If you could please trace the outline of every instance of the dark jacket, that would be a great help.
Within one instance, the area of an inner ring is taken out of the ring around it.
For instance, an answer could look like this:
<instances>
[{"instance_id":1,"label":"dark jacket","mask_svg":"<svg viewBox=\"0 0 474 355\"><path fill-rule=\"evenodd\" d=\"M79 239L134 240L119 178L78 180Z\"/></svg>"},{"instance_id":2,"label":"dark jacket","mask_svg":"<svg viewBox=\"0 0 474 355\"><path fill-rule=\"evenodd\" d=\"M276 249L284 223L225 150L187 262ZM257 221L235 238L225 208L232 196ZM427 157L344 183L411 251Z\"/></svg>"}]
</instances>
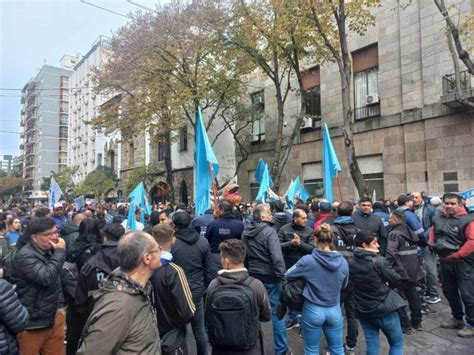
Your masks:
<instances>
[{"instance_id":1,"label":"dark jacket","mask_svg":"<svg viewBox=\"0 0 474 355\"><path fill-rule=\"evenodd\" d=\"M218 254L219 252L219 244L224 241L228 239L240 239L244 228L244 223L233 214L223 214L217 219L213 221L207 226L206 233L206 238L209 242L211 253Z\"/></svg>"},{"instance_id":2,"label":"dark jacket","mask_svg":"<svg viewBox=\"0 0 474 355\"><path fill-rule=\"evenodd\" d=\"M278 235L281 244L282 252L284 257L285 263L287 269L291 267L303 256L311 253L314 248L313 243L314 239L313 234L313 230L306 226L302 226L296 225L293 221L284 226L279 230ZM294 233L299 234L301 242L299 246L293 246L291 243Z\"/></svg>"},{"instance_id":3,"label":"dark jacket","mask_svg":"<svg viewBox=\"0 0 474 355\"><path fill-rule=\"evenodd\" d=\"M65 240L66 244L66 251L70 251L74 241L79 235L79 231L78 226L77 226L71 222L64 224L61 229L60 232L61 237Z\"/></svg>"},{"instance_id":4,"label":"dark jacket","mask_svg":"<svg viewBox=\"0 0 474 355\"><path fill-rule=\"evenodd\" d=\"M354 212L352 216L355 226L360 229L370 234L376 234L378 237L381 249L381 254L385 256L386 244L386 238L387 232L383 222L381 218L373 213L367 214L358 209L358 210Z\"/></svg>"},{"instance_id":5,"label":"dark jacket","mask_svg":"<svg viewBox=\"0 0 474 355\"><path fill-rule=\"evenodd\" d=\"M77 239L73 241L73 242L67 254L66 259L69 262L75 263L77 266L77 270L80 271L82 267L88 259L101 249L102 243L90 243L86 244L85 242L81 241L79 243Z\"/></svg>"},{"instance_id":6,"label":"dark jacket","mask_svg":"<svg viewBox=\"0 0 474 355\"><path fill-rule=\"evenodd\" d=\"M272 220L273 226L277 233L278 233L281 228L285 225L292 222L291 216L288 213L284 212L276 212L273 214L273 218Z\"/></svg>"},{"instance_id":7,"label":"dark jacket","mask_svg":"<svg viewBox=\"0 0 474 355\"><path fill-rule=\"evenodd\" d=\"M163 352L171 352L179 347L185 341L186 333L185 325L190 322L196 310L185 274L182 268L174 263L167 260L160 269L155 270L150 280L152 287L152 298L155 309L160 336L162 340L161 347Z\"/></svg>"},{"instance_id":8,"label":"dark jacket","mask_svg":"<svg viewBox=\"0 0 474 355\"><path fill-rule=\"evenodd\" d=\"M303 293L303 297L310 302L323 307L331 307L340 303L340 294L342 289L347 286L349 274L348 264L344 257L336 251L323 251L315 248L310 255L303 256L287 273L287 279L305 278L306 284Z\"/></svg>"},{"instance_id":9,"label":"dark jacket","mask_svg":"<svg viewBox=\"0 0 474 355\"><path fill-rule=\"evenodd\" d=\"M65 251L62 249L58 249L43 251L36 246L32 240L17 252L14 261L18 279L16 291L21 302L28 310L30 317L26 329L37 329L49 327L53 325L58 308L63 307L64 301L61 286L60 276L62 267L65 259Z\"/></svg>"},{"instance_id":10,"label":"dark jacket","mask_svg":"<svg viewBox=\"0 0 474 355\"><path fill-rule=\"evenodd\" d=\"M210 210L206 210L204 214L195 217L192 221L192 225L201 236L205 237L207 228L209 224L213 221L214 221L213 210L209 209Z\"/></svg>"},{"instance_id":11,"label":"dark jacket","mask_svg":"<svg viewBox=\"0 0 474 355\"><path fill-rule=\"evenodd\" d=\"M155 355L161 353L160 346L160 338L155 314L149 298L151 288L150 283L144 288L118 269L110 274L108 278L101 286L95 297L94 309L88 319L83 332L83 340L77 354L131 354Z\"/></svg>"},{"instance_id":12,"label":"dark jacket","mask_svg":"<svg viewBox=\"0 0 474 355\"><path fill-rule=\"evenodd\" d=\"M0 279L0 354L5 355L15 355L19 353L16 337L16 333L24 329L28 322L28 317L29 317L27 309L21 304L11 284L5 280Z\"/></svg>"},{"instance_id":13,"label":"dark jacket","mask_svg":"<svg viewBox=\"0 0 474 355\"><path fill-rule=\"evenodd\" d=\"M257 308L258 306L259 320L261 322L267 322L271 320L272 316L271 306L269 300L267 292L263 284L258 279L254 279L250 285L255 297ZM235 271L224 270L220 270L218 277L211 282L209 286L209 291L213 290L221 284L235 284L242 283L249 275L248 271L244 269L234 270ZM257 342L253 348L247 351L235 351L235 352L227 350L223 351L213 347L212 355L260 355L264 353L263 348L263 342L262 333L260 330ZM207 302L205 307L208 307Z\"/></svg>"},{"instance_id":14,"label":"dark jacket","mask_svg":"<svg viewBox=\"0 0 474 355\"><path fill-rule=\"evenodd\" d=\"M107 241L98 252L88 259L80 270L75 295L75 304L81 308L84 307L89 310L88 314L92 309L93 304L92 299L93 291L98 290L100 282L106 279L109 274L119 266L117 258L117 251L118 241Z\"/></svg>"},{"instance_id":15,"label":"dark jacket","mask_svg":"<svg viewBox=\"0 0 474 355\"><path fill-rule=\"evenodd\" d=\"M188 227L175 231L176 242L172 249L173 261L183 269L185 273L193 296L193 300L196 301L203 295L205 288L213 278L217 271L212 269L210 257L210 249L208 241L203 236L202 238L190 224Z\"/></svg>"},{"instance_id":16,"label":"dark jacket","mask_svg":"<svg viewBox=\"0 0 474 355\"><path fill-rule=\"evenodd\" d=\"M246 264L250 275L258 279L264 283L274 284L279 283L284 280L286 270L279 240L276 232L270 223L266 222L253 222L243 231L242 239L245 244L247 249Z\"/></svg>"},{"instance_id":17,"label":"dark jacket","mask_svg":"<svg viewBox=\"0 0 474 355\"><path fill-rule=\"evenodd\" d=\"M387 240L386 258L395 270L401 277L402 280L408 280L412 282L416 282L423 278L424 274L418 261L417 246L419 239L417 235L404 223L396 225L390 225Z\"/></svg>"},{"instance_id":18,"label":"dark jacket","mask_svg":"<svg viewBox=\"0 0 474 355\"><path fill-rule=\"evenodd\" d=\"M331 212L326 212L328 213L320 213L320 214L317 220L315 221L314 226L314 231L317 231L321 224L326 223L332 224L334 217Z\"/></svg>"},{"instance_id":19,"label":"dark jacket","mask_svg":"<svg viewBox=\"0 0 474 355\"><path fill-rule=\"evenodd\" d=\"M354 240L357 233L361 230L355 226L353 219L349 216L344 216L342 217L337 217L334 221L331 230L332 237L333 243L337 251L340 252L349 262L353 256L353 252L355 248Z\"/></svg>"},{"instance_id":20,"label":"dark jacket","mask_svg":"<svg viewBox=\"0 0 474 355\"><path fill-rule=\"evenodd\" d=\"M354 258L349 264L349 276L354 288L354 302L357 317L361 319L373 319L382 317L405 306L405 303L401 297L387 285L387 282L393 286L397 286L401 280L400 276L390 265L386 259L373 252L358 248L354 249ZM378 258L375 262L376 266L374 264L373 258Z\"/></svg>"}]
</instances>

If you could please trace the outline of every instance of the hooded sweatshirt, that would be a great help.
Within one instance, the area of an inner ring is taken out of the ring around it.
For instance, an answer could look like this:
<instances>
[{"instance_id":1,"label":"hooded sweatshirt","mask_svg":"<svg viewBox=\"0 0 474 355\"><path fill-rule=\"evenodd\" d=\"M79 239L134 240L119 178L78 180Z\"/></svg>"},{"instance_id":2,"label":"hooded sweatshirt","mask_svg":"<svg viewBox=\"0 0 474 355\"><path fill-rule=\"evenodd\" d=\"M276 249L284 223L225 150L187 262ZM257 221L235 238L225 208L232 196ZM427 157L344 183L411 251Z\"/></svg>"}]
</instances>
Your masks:
<instances>
[{"instance_id":1,"label":"hooded sweatshirt","mask_svg":"<svg viewBox=\"0 0 474 355\"><path fill-rule=\"evenodd\" d=\"M203 295L205 287L215 276L218 271L213 269L210 257L210 249L208 241L203 237L190 225L186 227L175 231L176 242L172 249L173 261L183 269L186 275L194 300L196 301Z\"/></svg>"},{"instance_id":2,"label":"hooded sweatshirt","mask_svg":"<svg viewBox=\"0 0 474 355\"><path fill-rule=\"evenodd\" d=\"M291 216L287 214L289 213L283 212L276 212L273 214L273 218L272 220L273 226L277 233L278 233L281 228L282 227L292 221Z\"/></svg>"},{"instance_id":3,"label":"hooded sweatshirt","mask_svg":"<svg viewBox=\"0 0 474 355\"><path fill-rule=\"evenodd\" d=\"M250 275L258 279L264 283L273 284L283 281L286 269L278 236L271 223L267 222L253 222L243 230L242 240L245 244L247 249L246 263Z\"/></svg>"},{"instance_id":4,"label":"hooded sweatshirt","mask_svg":"<svg viewBox=\"0 0 474 355\"><path fill-rule=\"evenodd\" d=\"M314 249L311 255L304 256L289 270L286 275L288 279L305 278L306 284L303 293L303 297L308 301L322 307L330 307L340 304L340 292L348 284L349 271L348 264L344 257L336 251L323 251L318 249Z\"/></svg>"}]
</instances>

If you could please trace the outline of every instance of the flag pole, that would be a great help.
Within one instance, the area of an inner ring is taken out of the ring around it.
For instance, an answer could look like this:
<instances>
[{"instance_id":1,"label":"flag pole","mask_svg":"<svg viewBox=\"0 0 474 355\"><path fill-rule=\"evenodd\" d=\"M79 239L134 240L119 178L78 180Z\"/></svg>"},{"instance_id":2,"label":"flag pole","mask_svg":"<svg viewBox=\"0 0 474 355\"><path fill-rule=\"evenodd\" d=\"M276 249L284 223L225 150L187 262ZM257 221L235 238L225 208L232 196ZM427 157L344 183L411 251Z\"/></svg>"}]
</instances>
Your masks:
<instances>
[{"instance_id":1,"label":"flag pole","mask_svg":"<svg viewBox=\"0 0 474 355\"><path fill-rule=\"evenodd\" d=\"M341 183L340 178L340 176L337 172L336 176L338 185L339 195L340 193L341 202L344 201L342 191Z\"/></svg>"},{"instance_id":2,"label":"flag pole","mask_svg":"<svg viewBox=\"0 0 474 355\"><path fill-rule=\"evenodd\" d=\"M213 173L212 164L209 160L208 165L208 166L212 183L213 194L214 196L214 203L213 205L214 215L217 211L217 203L218 205L217 196L217 188Z\"/></svg>"}]
</instances>

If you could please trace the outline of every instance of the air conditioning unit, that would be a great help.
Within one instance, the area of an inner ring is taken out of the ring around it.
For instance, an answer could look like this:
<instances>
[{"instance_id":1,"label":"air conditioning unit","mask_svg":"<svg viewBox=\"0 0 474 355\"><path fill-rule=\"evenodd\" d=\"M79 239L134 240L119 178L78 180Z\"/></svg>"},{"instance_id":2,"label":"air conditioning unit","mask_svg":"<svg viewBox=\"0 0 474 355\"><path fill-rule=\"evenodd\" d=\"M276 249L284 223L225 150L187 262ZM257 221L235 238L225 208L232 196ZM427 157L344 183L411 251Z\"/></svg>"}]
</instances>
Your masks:
<instances>
[{"instance_id":1,"label":"air conditioning unit","mask_svg":"<svg viewBox=\"0 0 474 355\"><path fill-rule=\"evenodd\" d=\"M313 128L313 118L311 117L304 117L300 125L300 130L304 130L306 129Z\"/></svg>"},{"instance_id":2,"label":"air conditioning unit","mask_svg":"<svg viewBox=\"0 0 474 355\"><path fill-rule=\"evenodd\" d=\"M257 135L253 134L251 138L251 142L258 142L259 140L259 135Z\"/></svg>"},{"instance_id":3,"label":"air conditioning unit","mask_svg":"<svg viewBox=\"0 0 474 355\"><path fill-rule=\"evenodd\" d=\"M371 105L379 103L379 95L377 94L366 95L366 103L367 105Z\"/></svg>"}]
</instances>

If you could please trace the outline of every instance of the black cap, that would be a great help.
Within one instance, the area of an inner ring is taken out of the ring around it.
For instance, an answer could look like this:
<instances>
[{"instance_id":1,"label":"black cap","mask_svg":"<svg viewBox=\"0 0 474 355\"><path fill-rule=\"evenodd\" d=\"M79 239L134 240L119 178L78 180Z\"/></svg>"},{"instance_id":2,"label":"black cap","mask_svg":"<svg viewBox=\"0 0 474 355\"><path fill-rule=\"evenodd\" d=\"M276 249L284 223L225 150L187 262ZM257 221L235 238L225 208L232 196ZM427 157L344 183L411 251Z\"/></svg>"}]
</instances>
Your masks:
<instances>
[{"instance_id":1,"label":"black cap","mask_svg":"<svg viewBox=\"0 0 474 355\"><path fill-rule=\"evenodd\" d=\"M397 200L398 206L403 206L407 203L406 202L413 200L413 196L409 194L402 194L404 195L400 195Z\"/></svg>"}]
</instances>

